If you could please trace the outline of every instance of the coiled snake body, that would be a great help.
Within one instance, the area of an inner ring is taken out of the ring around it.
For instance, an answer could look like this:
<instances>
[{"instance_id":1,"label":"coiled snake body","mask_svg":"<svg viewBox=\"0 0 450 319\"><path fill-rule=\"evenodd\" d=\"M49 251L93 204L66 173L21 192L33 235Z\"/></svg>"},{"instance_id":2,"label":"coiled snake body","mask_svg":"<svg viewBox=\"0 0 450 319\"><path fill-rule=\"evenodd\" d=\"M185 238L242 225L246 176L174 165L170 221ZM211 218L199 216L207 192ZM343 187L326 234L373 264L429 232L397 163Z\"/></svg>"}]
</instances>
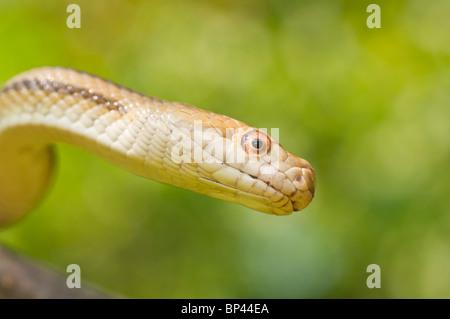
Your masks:
<instances>
[{"instance_id":1,"label":"coiled snake body","mask_svg":"<svg viewBox=\"0 0 450 319\"><path fill-rule=\"evenodd\" d=\"M52 144L57 143L71 144L98 155L115 164L139 175L243 205L262 212L280 215L285 215L305 208L313 199L315 187L315 173L308 162L285 151L275 139L262 131L226 116L213 113L183 103L169 102L144 95L90 74L65 68L53 67L43 67L20 74L7 82L0 93L0 226L14 222L30 210L43 194L48 185L53 166Z\"/></svg>"}]
</instances>

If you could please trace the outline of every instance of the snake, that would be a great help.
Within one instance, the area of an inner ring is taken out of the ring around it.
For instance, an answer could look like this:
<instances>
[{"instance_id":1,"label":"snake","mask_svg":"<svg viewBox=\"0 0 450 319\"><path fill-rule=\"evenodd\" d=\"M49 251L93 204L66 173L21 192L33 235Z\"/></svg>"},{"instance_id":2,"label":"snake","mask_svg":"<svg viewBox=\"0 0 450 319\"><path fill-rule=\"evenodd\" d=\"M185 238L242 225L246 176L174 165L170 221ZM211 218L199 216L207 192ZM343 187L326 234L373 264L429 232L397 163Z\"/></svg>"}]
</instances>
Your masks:
<instances>
[{"instance_id":1,"label":"snake","mask_svg":"<svg viewBox=\"0 0 450 319\"><path fill-rule=\"evenodd\" d=\"M248 207L253 210L274 215L287 215L305 208L313 199L316 186L315 171L307 161L286 151L275 138L261 129L251 126L227 116L214 113L185 103L171 102L143 94L92 74L64 67L51 66L32 69L15 76L5 83L0 92L0 226L9 225L19 220L34 208L46 194L54 175L55 157L54 144L68 144L96 155L122 168L140 176Z\"/></svg>"}]
</instances>

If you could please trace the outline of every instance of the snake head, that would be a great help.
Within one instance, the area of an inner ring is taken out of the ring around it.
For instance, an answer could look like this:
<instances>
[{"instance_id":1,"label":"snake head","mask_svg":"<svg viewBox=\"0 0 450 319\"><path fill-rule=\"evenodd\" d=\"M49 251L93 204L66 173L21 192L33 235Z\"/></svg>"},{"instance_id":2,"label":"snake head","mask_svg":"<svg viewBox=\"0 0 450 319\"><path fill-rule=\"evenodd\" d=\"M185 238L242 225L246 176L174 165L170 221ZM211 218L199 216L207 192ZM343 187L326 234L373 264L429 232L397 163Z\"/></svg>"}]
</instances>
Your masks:
<instances>
[{"instance_id":1,"label":"snake head","mask_svg":"<svg viewBox=\"0 0 450 319\"><path fill-rule=\"evenodd\" d=\"M192 140L185 141L191 144L191 153L187 152L190 160L198 158L190 164L199 174L198 183L194 185L195 189L186 184L182 186L213 197L241 204L255 210L271 214L282 215L287 215L305 208L313 200L316 183L314 170L308 162L287 152L276 139L263 131L234 120L230 122L229 118L225 117L221 122L229 125L219 126L216 120L212 126L210 122L198 124L188 135ZM215 119L223 116L215 115ZM196 152L194 146L199 146Z\"/></svg>"}]
</instances>

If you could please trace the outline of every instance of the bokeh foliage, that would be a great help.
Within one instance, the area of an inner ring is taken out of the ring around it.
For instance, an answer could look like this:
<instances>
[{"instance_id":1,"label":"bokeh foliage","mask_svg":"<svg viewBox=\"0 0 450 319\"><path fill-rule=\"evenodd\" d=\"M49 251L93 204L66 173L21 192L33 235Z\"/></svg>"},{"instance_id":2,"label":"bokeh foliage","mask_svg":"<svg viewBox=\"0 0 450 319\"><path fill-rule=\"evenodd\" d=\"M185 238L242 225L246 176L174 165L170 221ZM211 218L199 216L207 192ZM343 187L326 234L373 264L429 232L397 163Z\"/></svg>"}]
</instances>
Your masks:
<instances>
[{"instance_id":1,"label":"bokeh foliage","mask_svg":"<svg viewBox=\"0 0 450 319\"><path fill-rule=\"evenodd\" d=\"M81 266L83 278L101 287L128 297L185 298L300 298L308 297L377 298L450 298L449 120L450 116L450 2L445 0L419 1L376 1L381 7L381 29L367 29L366 22L368 1L321 0L317 1L206 1L116 1L78 1L82 11L82 29L68 29L66 8L72 1L25 1L1 0L0 5L0 83L25 70L42 65L62 65L91 72L142 92L165 99L187 102L262 128L280 128L280 141L287 150L308 160L316 169L318 186L315 200L305 211L286 217L276 217L255 212L243 207L137 177L78 149L63 145L57 145L58 165L53 187L39 206L25 219L0 234L1 241L23 252L46 262L63 271L68 264L76 263ZM382 289L366 288L366 266L373 263L380 265L382 273Z\"/></svg>"}]
</instances>

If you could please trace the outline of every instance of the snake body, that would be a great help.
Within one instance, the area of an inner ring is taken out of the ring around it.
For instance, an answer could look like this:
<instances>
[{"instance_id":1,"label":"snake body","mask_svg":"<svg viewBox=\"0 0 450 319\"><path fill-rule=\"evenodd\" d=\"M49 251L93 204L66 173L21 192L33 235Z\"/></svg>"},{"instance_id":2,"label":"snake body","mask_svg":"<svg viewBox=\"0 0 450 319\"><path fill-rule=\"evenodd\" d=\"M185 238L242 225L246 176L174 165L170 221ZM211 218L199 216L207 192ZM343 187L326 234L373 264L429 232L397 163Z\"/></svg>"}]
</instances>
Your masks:
<instances>
[{"instance_id":1,"label":"snake body","mask_svg":"<svg viewBox=\"0 0 450 319\"><path fill-rule=\"evenodd\" d=\"M286 215L304 208L312 201L316 184L314 171L308 162L285 151L273 137L257 129L234 119L182 103L169 102L142 94L88 73L60 67L41 67L16 76L6 83L0 93L0 226L12 223L27 213L43 195L51 178L53 167L53 143L67 143L86 150L138 175L214 197L241 204L258 211L279 215Z\"/></svg>"}]
</instances>

